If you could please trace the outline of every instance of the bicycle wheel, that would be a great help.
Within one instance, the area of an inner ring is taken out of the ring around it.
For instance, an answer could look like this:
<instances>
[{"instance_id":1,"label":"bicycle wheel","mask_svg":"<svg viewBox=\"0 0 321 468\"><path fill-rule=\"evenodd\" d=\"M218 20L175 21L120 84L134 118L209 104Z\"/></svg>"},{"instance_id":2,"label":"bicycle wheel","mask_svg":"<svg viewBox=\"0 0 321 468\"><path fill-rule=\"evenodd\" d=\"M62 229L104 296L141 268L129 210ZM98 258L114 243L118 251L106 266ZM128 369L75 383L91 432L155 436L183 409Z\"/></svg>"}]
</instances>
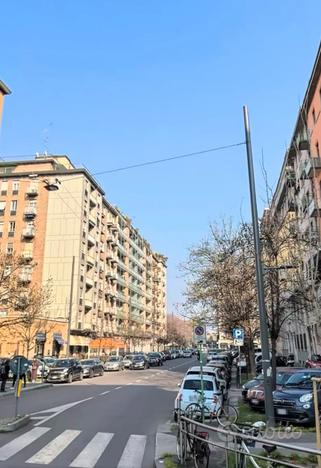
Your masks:
<instances>
[{"instance_id":1,"label":"bicycle wheel","mask_svg":"<svg viewBox=\"0 0 321 468\"><path fill-rule=\"evenodd\" d=\"M201 404L195 403L191 403L186 407L185 412L186 417L187 417L194 420L200 421L202 417L202 413L204 415L204 419L209 420L211 421L213 416L209 408L205 406L202 408Z\"/></svg>"},{"instance_id":2,"label":"bicycle wheel","mask_svg":"<svg viewBox=\"0 0 321 468\"><path fill-rule=\"evenodd\" d=\"M235 407L230 405L224 405L219 412L217 416L218 423L223 427L229 427L237 421L238 417L238 413Z\"/></svg>"}]
</instances>

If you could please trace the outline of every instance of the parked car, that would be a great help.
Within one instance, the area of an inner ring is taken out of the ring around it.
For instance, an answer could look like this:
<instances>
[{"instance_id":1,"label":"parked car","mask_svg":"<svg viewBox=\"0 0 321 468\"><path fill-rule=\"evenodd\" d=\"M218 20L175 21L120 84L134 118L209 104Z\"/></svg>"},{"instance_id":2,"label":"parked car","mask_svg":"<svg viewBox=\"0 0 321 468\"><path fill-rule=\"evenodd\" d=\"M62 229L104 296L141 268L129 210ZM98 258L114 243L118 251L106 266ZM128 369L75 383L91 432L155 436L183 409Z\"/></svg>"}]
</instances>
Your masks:
<instances>
[{"instance_id":1,"label":"parked car","mask_svg":"<svg viewBox=\"0 0 321 468\"><path fill-rule=\"evenodd\" d=\"M287 360L285 356L277 355L276 358L276 366L278 367L282 367L286 366ZM256 373L258 374L262 372L262 358L257 362L256 367Z\"/></svg>"},{"instance_id":2,"label":"parked car","mask_svg":"<svg viewBox=\"0 0 321 468\"><path fill-rule=\"evenodd\" d=\"M209 352L208 350L207 356L207 360L208 362L215 359L215 358L219 356L219 352L218 354L217 350L210 350Z\"/></svg>"},{"instance_id":3,"label":"parked car","mask_svg":"<svg viewBox=\"0 0 321 468\"><path fill-rule=\"evenodd\" d=\"M315 423L314 408L312 388L312 377L316 377L321 378L321 369L305 369L292 374L285 384L283 386L281 390L277 390L273 392L273 401L275 412L275 416L277 420L286 421L301 424L311 425ZM319 411L321 408L321 395L320 384L318 387L318 399Z\"/></svg>"},{"instance_id":4,"label":"parked car","mask_svg":"<svg viewBox=\"0 0 321 468\"><path fill-rule=\"evenodd\" d=\"M172 349L174 350L171 350L171 353L172 359L177 359L179 357L179 353L176 349Z\"/></svg>"},{"instance_id":5,"label":"parked car","mask_svg":"<svg viewBox=\"0 0 321 468\"><path fill-rule=\"evenodd\" d=\"M72 359L57 359L54 366L50 368L49 373L47 377L47 382L66 382L71 383L72 381L77 379L82 380L83 378L83 369L78 360Z\"/></svg>"},{"instance_id":6,"label":"parked car","mask_svg":"<svg viewBox=\"0 0 321 468\"><path fill-rule=\"evenodd\" d=\"M56 363L57 358L53 357L44 357L42 358L38 358L42 361L46 363L45 364L49 367L54 367L55 361Z\"/></svg>"},{"instance_id":7,"label":"parked car","mask_svg":"<svg viewBox=\"0 0 321 468\"><path fill-rule=\"evenodd\" d=\"M307 359L305 363L305 367L308 368L321 368L321 355L319 354L312 354L310 359Z\"/></svg>"},{"instance_id":8,"label":"parked car","mask_svg":"<svg viewBox=\"0 0 321 468\"><path fill-rule=\"evenodd\" d=\"M123 361L124 367L128 369L128 367L129 369L134 355L132 354L128 354L124 356Z\"/></svg>"},{"instance_id":9,"label":"parked car","mask_svg":"<svg viewBox=\"0 0 321 468\"><path fill-rule=\"evenodd\" d=\"M83 376L86 377L92 378L97 375L101 376L104 375L104 367L102 363L100 361L92 359L84 359L80 361L80 363L83 369Z\"/></svg>"},{"instance_id":10,"label":"parked car","mask_svg":"<svg viewBox=\"0 0 321 468\"><path fill-rule=\"evenodd\" d=\"M48 376L50 368L49 367L45 362L38 358L36 358L37 364L38 364L36 377L46 379ZM26 376L28 381L31 381L32 377L32 366L33 360L28 360L28 365L29 365Z\"/></svg>"},{"instance_id":11,"label":"parked car","mask_svg":"<svg viewBox=\"0 0 321 468\"><path fill-rule=\"evenodd\" d=\"M171 352L169 350L165 350L163 353L165 357L165 360L171 360L172 358Z\"/></svg>"},{"instance_id":12,"label":"parked car","mask_svg":"<svg viewBox=\"0 0 321 468\"><path fill-rule=\"evenodd\" d=\"M205 366L203 367L202 368L203 376L212 376L216 381L217 387L219 391L218 395L222 394L223 399L226 399L227 397L228 392L227 387L227 383L225 379L221 374L220 369L206 366ZM185 375L200 375L201 373L201 367L199 366L194 366L187 370L187 371Z\"/></svg>"},{"instance_id":13,"label":"parked car","mask_svg":"<svg viewBox=\"0 0 321 468\"><path fill-rule=\"evenodd\" d=\"M140 355L134 355L131 362L130 369L134 370L137 369L146 369L150 367L150 365L148 359L142 354Z\"/></svg>"},{"instance_id":14,"label":"parked car","mask_svg":"<svg viewBox=\"0 0 321 468\"><path fill-rule=\"evenodd\" d=\"M185 376L180 388L174 404L174 418L177 419L177 412L179 408L183 411L192 403L197 403L199 402L201 387L201 379L200 375L189 375ZM216 414L221 406L222 402L222 398L219 394L220 390L214 379L210 376L203 376L203 389L206 402L205 404L211 414ZM209 414L205 414L205 416L209 416Z\"/></svg>"},{"instance_id":15,"label":"parked car","mask_svg":"<svg viewBox=\"0 0 321 468\"><path fill-rule=\"evenodd\" d=\"M119 371L124 370L124 364L122 356L118 356L114 355L108 358L104 365L104 370L107 371Z\"/></svg>"},{"instance_id":16,"label":"parked car","mask_svg":"<svg viewBox=\"0 0 321 468\"><path fill-rule=\"evenodd\" d=\"M242 387L242 396L243 400L247 401L247 398L248 392L250 389L259 385L264 381L264 377L263 374L260 374L253 379L252 379L244 383L244 384Z\"/></svg>"},{"instance_id":17,"label":"parked car","mask_svg":"<svg viewBox=\"0 0 321 468\"><path fill-rule=\"evenodd\" d=\"M265 405L264 378L263 380L253 387L248 390L247 395L247 399L252 409L263 409ZM276 390L281 390L283 385L285 384L292 374L298 371L302 370L302 368L286 367L277 368L276 375Z\"/></svg>"},{"instance_id":18,"label":"parked car","mask_svg":"<svg viewBox=\"0 0 321 468\"><path fill-rule=\"evenodd\" d=\"M164 352L159 352L160 355L163 362L166 360L165 357L165 356Z\"/></svg>"},{"instance_id":19,"label":"parked car","mask_svg":"<svg viewBox=\"0 0 321 468\"><path fill-rule=\"evenodd\" d=\"M183 352L183 356L181 357L185 358L189 358L192 357L193 354L191 349L185 349Z\"/></svg>"},{"instance_id":20,"label":"parked car","mask_svg":"<svg viewBox=\"0 0 321 468\"><path fill-rule=\"evenodd\" d=\"M163 364L160 354L156 352L151 352L147 354L147 356L150 366L162 366Z\"/></svg>"}]
</instances>

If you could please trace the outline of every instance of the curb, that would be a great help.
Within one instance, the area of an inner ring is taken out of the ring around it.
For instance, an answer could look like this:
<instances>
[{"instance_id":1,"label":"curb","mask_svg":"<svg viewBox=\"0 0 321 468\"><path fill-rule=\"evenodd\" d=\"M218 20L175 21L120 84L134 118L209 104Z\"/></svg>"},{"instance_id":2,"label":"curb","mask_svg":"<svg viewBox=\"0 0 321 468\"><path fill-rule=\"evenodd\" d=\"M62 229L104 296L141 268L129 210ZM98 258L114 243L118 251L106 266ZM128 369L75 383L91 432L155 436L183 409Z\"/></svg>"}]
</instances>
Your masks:
<instances>
[{"instance_id":1,"label":"curb","mask_svg":"<svg viewBox=\"0 0 321 468\"><path fill-rule=\"evenodd\" d=\"M155 451L154 466L157 468L164 468L164 454L168 455L172 455L176 458L177 454L176 443L176 435L174 435L171 429L172 421L169 421L164 424L158 426L156 434Z\"/></svg>"},{"instance_id":2,"label":"curb","mask_svg":"<svg viewBox=\"0 0 321 468\"><path fill-rule=\"evenodd\" d=\"M25 426L29 423L30 419L30 415L23 415L25 416L21 416L17 419L14 421L6 423L8 424L1 425L1 422L0 425L0 433L3 433L12 432L20 428Z\"/></svg>"},{"instance_id":3,"label":"curb","mask_svg":"<svg viewBox=\"0 0 321 468\"><path fill-rule=\"evenodd\" d=\"M51 387L54 385L49 383L48 383L45 383L41 384L37 384L34 386L30 387L22 388L22 393L32 391L38 390ZM10 389L9 391L3 392L0 393L0 399L3 398L10 396L15 394L15 391Z\"/></svg>"}]
</instances>

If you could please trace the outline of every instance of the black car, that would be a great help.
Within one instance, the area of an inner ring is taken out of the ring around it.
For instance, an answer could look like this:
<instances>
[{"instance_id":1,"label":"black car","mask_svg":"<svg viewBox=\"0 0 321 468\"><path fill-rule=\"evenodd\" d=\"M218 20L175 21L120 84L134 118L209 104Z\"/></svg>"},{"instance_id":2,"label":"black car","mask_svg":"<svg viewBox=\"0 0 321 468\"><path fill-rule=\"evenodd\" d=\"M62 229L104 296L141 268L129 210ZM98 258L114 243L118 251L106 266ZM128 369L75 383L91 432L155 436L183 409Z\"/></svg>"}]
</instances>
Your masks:
<instances>
[{"instance_id":1,"label":"black car","mask_svg":"<svg viewBox=\"0 0 321 468\"><path fill-rule=\"evenodd\" d=\"M83 378L83 369L78 360L73 359L69 359L58 359L55 363L54 367L50 368L49 373L47 379L48 382L66 382L71 383L72 381L77 379L82 380Z\"/></svg>"},{"instance_id":2,"label":"black car","mask_svg":"<svg viewBox=\"0 0 321 468\"><path fill-rule=\"evenodd\" d=\"M163 364L163 362L160 354L156 352L151 352L147 354L147 356L150 366L162 366Z\"/></svg>"},{"instance_id":3,"label":"black car","mask_svg":"<svg viewBox=\"0 0 321 468\"><path fill-rule=\"evenodd\" d=\"M309 425L314 424L315 420L314 413L313 390L311 377L316 377L321 378L321 369L306 369L295 373L286 381L281 390L277 390L273 392L273 403L275 412L275 416L277 420ZM319 409L321 409L321 393L320 384L318 384L318 401Z\"/></svg>"},{"instance_id":4,"label":"black car","mask_svg":"<svg viewBox=\"0 0 321 468\"><path fill-rule=\"evenodd\" d=\"M80 365L82 366L83 370L83 376L86 377L92 378L95 376L102 376L104 375L104 371L103 362L102 364L99 360L91 359L84 359L80 361Z\"/></svg>"},{"instance_id":5,"label":"black car","mask_svg":"<svg viewBox=\"0 0 321 468\"><path fill-rule=\"evenodd\" d=\"M133 370L138 369L146 369L150 367L150 365L146 356L142 354L143 355L133 355L132 360L132 361L129 368Z\"/></svg>"},{"instance_id":6,"label":"black car","mask_svg":"<svg viewBox=\"0 0 321 468\"><path fill-rule=\"evenodd\" d=\"M263 374L259 374L259 375L255 377L255 378L248 381L242 386L242 397L246 402L247 400L247 396L248 390L260 384L264 381L264 377Z\"/></svg>"}]
</instances>

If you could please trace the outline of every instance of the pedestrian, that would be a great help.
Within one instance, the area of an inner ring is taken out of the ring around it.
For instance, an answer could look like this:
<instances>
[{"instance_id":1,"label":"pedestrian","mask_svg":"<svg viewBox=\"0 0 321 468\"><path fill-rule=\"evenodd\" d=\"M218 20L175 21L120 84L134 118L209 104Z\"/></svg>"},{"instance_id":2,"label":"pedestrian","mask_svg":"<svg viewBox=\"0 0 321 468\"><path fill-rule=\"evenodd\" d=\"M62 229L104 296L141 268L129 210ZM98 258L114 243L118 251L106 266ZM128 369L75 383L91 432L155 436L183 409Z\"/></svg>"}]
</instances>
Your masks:
<instances>
[{"instance_id":1,"label":"pedestrian","mask_svg":"<svg viewBox=\"0 0 321 468\"><path fill-rule=\"evenodd\" d=\"M1 380L1 386L0 390L1 392L5 392L6 382L8 378L10 369L10 363L9 359L4 359L1 364L0 368Z\"/></svg>"},{"instance_id":2,"label":"pedestrian","mask_svg":"<svg viewBox=\"0 0 321 468\"><path fill-rule=\"evenodd\" d=\"M26 374L24 371L21 375L20 373L20 380L23 380L23 387L26 387ZM17 379L17 375L15 374L13 374L13 378L12 387L14 387Z\"/></svg>"},{"instance_id":3,"label":"pedestrian","mask_svg":"<svg viewBox=\"0 0 321 468\"><path fill-rule=\"evenodd\" d=\"M39 365L39 363L37 359L35 357L32 361L31 374L31 379L32 383L35 383L37 377L37 373Z\"/></svg>"}]
</instances>

